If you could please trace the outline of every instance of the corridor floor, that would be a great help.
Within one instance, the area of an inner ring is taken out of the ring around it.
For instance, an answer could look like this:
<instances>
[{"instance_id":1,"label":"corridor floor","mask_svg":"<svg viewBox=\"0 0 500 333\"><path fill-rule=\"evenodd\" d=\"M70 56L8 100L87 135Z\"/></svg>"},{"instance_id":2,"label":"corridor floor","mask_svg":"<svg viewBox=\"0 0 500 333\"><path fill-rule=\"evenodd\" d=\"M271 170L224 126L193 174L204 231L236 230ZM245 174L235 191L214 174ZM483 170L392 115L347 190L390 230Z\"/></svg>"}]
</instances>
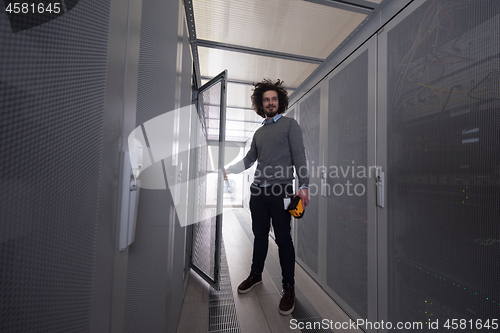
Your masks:
<instances>
[{"instance_id":1,"label":"corridor floor","mask_svg":"<svg viewBox=\"0 0 500 333\"><path fill-rule=\"evenodd\" d=\"M301 332L294 322L293 314L286 316L279 315L278 306L280 298L279 290L271 278L267 266L263 273L263 283L257 286L250 292L246 294L239 294L235 288L248 276L252 257L252 243L249 237L248 232L251 222L250 214L244 208L234 208L224 210L223 233L223 238L239 328L241 333L262 333ZM178 327L176 333L209 332L209 300L210 286L195 273L191 269ZM349 322L349 318L315 281L296 263L296 288L300 291L303 302L308 304L323 319L335 322ZM278 260L277 246L270 236L269 245L269 251L266 262L272 260ZM302 330L302 332L363 332L359 330L344 330Z\"/></svg>"}]
</instances>

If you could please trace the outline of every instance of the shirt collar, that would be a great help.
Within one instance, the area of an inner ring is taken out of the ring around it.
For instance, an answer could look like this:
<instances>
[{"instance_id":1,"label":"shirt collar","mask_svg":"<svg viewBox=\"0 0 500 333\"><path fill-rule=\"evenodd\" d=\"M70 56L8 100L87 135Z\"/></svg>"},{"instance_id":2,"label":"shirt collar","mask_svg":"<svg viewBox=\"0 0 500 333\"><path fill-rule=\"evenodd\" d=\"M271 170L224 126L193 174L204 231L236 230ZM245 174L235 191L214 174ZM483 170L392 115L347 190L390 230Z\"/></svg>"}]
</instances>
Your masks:
<instances>
[{"instance_id":1,"label":"shirt collar","mask_svg":"<svg viewBox=\"0 0 500 333\"><path fill-rule=\"evenodd\" d=\"M275 116L272 119L273 122L277 122L277 120L279 120L283 115L284 114L279 114ZM263 125L267 124L267 118L263 120L262 124L265 124Z\"/></svg>"}]
</instances>

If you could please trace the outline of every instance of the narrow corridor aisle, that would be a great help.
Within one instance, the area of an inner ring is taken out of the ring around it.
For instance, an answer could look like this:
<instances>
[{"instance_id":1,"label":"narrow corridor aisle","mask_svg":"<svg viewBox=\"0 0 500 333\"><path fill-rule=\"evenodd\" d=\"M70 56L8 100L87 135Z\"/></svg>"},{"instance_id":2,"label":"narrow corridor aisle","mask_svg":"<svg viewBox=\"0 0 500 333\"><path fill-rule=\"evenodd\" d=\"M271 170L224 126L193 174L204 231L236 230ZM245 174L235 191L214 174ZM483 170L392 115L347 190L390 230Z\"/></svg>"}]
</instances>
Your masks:
<instances>
[{"instance_id":1,"label":"narrow corridor aisle","mask_svg":"<svg viewBox=\"0 0 500 333\"><path fill-rule=\"evenodd\" d=\"M279 276L280 272L277 247L274 241L270 236L269 251L263 276L263 283L245 295L237 293L237 286L249 275L252 253L252 243L250 239L251 221L250 214L243 208L225 209L223 227L223 239L239 327L241 333L263 333L300 332L296 323L295 319L299 319L305 323L326 320L336 322L349 322L349 318L309 275L296 263L296 278L297 300L296 308L292 314L287 316L280 315L278 311L278 304L280 299L279 288ZM191 270L177 333L208 332L209 324L209 303L210 287ZM313 330L317 332L363 332L360 330Z\"/></svg>"}]
</instances>

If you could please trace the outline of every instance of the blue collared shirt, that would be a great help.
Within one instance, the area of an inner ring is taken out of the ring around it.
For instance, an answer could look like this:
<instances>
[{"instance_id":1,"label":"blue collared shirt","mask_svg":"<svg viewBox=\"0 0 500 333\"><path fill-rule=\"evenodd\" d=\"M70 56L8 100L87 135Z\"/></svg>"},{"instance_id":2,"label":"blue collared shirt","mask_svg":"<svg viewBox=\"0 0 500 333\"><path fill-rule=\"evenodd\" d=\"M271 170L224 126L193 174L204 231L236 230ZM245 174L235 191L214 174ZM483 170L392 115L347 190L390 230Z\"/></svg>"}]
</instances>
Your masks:
<instances>
[{"instance_id":1,"label":"blue collared shirt","mask_svg":"<svg viewBox=\"0 0 500 333\"><path fill-rule=\"evenodd\" d=\"M277 122L277 120L279 120L283 115L284 114L279 114L275 116L272 119L273 122ZM267 124L267 119L268 118L264 119L262 123L263 125Z\"/></svg>"}]
</instances>

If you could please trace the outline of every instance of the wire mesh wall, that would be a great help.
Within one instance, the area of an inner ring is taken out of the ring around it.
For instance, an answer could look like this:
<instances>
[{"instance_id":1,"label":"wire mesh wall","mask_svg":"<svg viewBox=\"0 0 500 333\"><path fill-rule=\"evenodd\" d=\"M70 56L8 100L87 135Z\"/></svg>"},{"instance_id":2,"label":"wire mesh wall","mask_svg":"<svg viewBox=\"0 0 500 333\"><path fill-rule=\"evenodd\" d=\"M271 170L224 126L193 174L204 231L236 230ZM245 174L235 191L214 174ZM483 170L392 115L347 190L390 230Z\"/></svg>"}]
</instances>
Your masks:
<instances>
[{"instance_id":1,"label":"wire mesh wall","mask_svg":"<svg viewBox=\"0 0 500 333\"><path fill-rule=\"evenodd\" d=\"M198 148L196 159L196 178L194 179L196 191L195 196L195 221L201 221L193 225L193 240L192 263L212 279L215 279L216 226L217 206L216 207L218 180L218 155L216 150L210 148L209 144L205 144ZM219 132L221 97L221 89L222 83L218 82L201 93L198 98L198 111L200 118L204 120L203 125L198 127L197 136L197 141L206 143L210 140L214 140L218 141Z\"/></svg>"}]
</instances>

